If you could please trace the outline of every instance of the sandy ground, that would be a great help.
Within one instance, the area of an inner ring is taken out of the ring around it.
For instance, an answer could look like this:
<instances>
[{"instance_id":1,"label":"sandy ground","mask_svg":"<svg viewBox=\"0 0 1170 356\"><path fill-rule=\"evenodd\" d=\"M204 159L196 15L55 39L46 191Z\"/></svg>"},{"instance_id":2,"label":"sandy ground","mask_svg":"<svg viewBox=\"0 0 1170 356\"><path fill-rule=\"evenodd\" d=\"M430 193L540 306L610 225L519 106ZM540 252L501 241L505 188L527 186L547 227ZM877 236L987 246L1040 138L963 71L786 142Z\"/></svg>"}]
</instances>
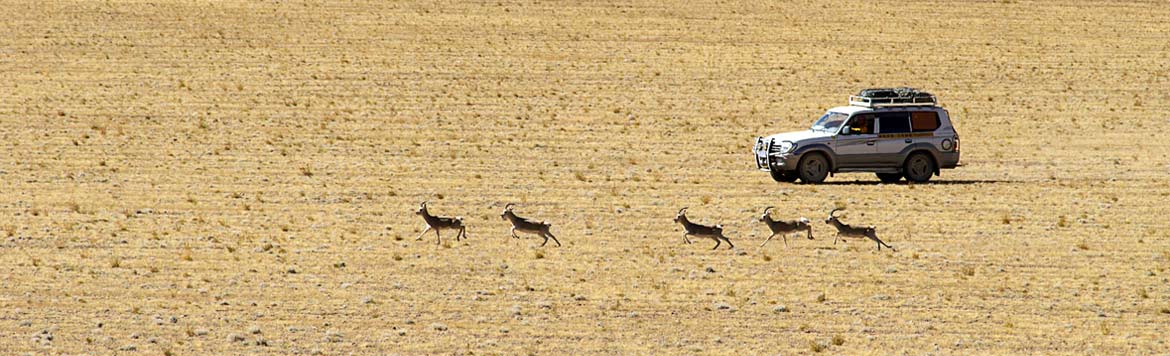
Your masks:
<instances>
[{"instance_id":1,"label":"sandy ground","mask_svg":"<svg viewBox=\"0 0 1170 356\"><path fill-rule=\"evenodd\" d=\"M1165 353L1170 313L1170 223L1165 219L1170 188L1170 90L1170 8L1159 2L1021 1L882 1L858 3L814 0L779 3L545 2L74 2L4 1L0 34L0 264L0 350L5 354L802 354ZM872 174L839 174L822 185L779 184L754 168L749 151L755 136L800 129L860 88L908 84L936 93L958 122L965 166L924 185L880 185ZM551 222L564 247L539 247L540 238L511 239L499 213L508 202L522 215ZM711 240L686 246L673 216L684 205L693 221L724 224L736 249L710 251ZM857 240L835 244L823 218L832 207L846 207L845 222L874 226L897 253ZM792 238L759 247L767 228L754 220L770 204L778 217L813 219L815 240ZM465 217L469 240L436 242L412 211L425 199L436 214Z\"/></svg>"}]
</instances>

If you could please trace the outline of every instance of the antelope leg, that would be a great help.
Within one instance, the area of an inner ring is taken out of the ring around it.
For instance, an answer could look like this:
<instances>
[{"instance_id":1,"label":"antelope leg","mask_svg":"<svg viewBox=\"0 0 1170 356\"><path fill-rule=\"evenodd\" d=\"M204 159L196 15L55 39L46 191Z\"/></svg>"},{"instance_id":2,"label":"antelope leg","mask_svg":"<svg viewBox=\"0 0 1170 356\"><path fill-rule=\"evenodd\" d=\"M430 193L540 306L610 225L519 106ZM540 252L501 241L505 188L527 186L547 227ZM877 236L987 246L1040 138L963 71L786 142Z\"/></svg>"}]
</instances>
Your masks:
<instances>
[{"instance_id":1,"label":"antelope leg","mask_svg":"<svg viewBox=\"0 0 1170 356\"><path fill-rule=\"evenodd\" d=\"M547 236L552 238L556 243L558 247L561 247L562 245L559 241L554 235L549 232L546 231ZM547 239L546 237L546 241L547 243Z\"/></svg>"},{"instance_id":2,"label":"antelope leg","mask_svg":"<svg viewBox=\"0 0 1170 356\"><path fill-rule=\"evenodd\" d=\"M768 237L760 246L761 247L762 247L772 239L776 234L774 233Z\"/></svg>"},{"instance_id":3,"label":"antelope leg","mask_svg":"<svg viewBox=\"0 0 1170 356\"><path fill-rule=\"evenodd\" d=\"M418 241L422 239L422 236L432 229L429 225L424 230L424 231L419 234L415 241Z\"/></svg>"}]
</instances>

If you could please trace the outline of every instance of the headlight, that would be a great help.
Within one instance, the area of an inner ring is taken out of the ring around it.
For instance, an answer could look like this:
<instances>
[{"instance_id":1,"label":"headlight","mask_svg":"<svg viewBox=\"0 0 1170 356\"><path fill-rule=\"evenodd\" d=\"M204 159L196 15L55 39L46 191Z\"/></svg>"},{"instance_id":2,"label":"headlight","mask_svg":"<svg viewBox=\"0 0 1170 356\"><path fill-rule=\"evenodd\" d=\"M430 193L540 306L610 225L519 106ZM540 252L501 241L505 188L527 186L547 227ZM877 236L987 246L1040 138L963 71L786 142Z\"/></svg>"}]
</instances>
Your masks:
<instances>
[{"instance_id":1,"label":"headlight","mask_svg":"<svg viewBox=\"0 0 1170 356\"><path fill-rule=\"evenodd\" d=\"M796 147L796 143L789 141L782 141L775 147L777 148L776 152L782 154L786 154L792 152Z\"/></svg>"}]
</instances>

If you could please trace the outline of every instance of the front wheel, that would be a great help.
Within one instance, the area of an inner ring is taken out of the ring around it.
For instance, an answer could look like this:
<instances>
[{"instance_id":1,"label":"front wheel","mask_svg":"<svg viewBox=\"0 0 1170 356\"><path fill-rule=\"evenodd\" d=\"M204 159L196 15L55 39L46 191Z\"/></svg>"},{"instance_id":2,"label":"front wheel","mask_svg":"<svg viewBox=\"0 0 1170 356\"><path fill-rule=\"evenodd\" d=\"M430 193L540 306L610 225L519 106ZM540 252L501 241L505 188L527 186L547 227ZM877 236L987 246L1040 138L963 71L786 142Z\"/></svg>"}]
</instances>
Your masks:
<instances>
[{"instance_id":1,"label":"front wheel","mask_svg":"<svg viewBox=\"0 0 1170 356\"><path fill-rule=\"evenodd\" d=\"M794 172L788 171L770 170L771 177L777 182L790 183L795 182L799 176Z\"/></svg>"},{"instance_id":2,"label":"front wheel","mask_svg":"<svg viewBox=\"0 0 1170 356\"><path fill-rule=\"evenodd\" d=\"M829 168L829 164L827 160L822 154L816 153L811 153L804 156L800 161L797 172L802 183L820 183L824 181L828 174Z\"/></svg>"},{"instance_id":3,"label":"front wheel","mask_svg":"<svg viewBox=\"0 0 1170 356\"><path fill-rule=\"evenodd\" d=\"M876 173L877 177L879 178L881 182L887 184L891 184L899 182L902 178L902 174L898 173Z\"/></svg>"},{"instance_id":4,"label":"front wheel","mask_svg":"<svg viewBox=\"0 0 1170 356\"><path fill-rule=\"evenodd\" d=\"M904 175L908 181L916 183L924 183L929 181L935 171L935 163L931 157L924 153L914 153L904 162Z\"/></svg>"}]
</instances>

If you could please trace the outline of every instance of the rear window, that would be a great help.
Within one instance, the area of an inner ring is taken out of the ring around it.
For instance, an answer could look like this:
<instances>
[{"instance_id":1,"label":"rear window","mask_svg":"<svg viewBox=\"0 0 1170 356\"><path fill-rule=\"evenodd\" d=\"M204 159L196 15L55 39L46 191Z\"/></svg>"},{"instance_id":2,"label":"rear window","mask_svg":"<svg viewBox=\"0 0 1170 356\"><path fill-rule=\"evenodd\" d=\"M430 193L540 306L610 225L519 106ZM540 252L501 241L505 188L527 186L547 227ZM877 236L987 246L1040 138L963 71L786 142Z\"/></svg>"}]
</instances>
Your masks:
<instances>
[{"instance_id":1,"label":"rear window","mask_svg":"<svg viewBox=\"0 0 1170 356\"><path fill-rule=\"evenodd\" d=\"M929 111L927 112L913 112L911 115L911 124L914 132L934 132L940 125L940 120L937 112Z\"/></svg>"},{"instance_id":2,"label":"rear window","mask_svg":"<svg viewBox=\"0 0 1170 356\"><path fill-rule=\"evenodd\" d=\"M883 113L879 114L880 131L884 134L895 133L905 133L910 132L910 124L908 120L908 114L904 112L892 112L888 113Z\"/></svg>"}]
</instances>

